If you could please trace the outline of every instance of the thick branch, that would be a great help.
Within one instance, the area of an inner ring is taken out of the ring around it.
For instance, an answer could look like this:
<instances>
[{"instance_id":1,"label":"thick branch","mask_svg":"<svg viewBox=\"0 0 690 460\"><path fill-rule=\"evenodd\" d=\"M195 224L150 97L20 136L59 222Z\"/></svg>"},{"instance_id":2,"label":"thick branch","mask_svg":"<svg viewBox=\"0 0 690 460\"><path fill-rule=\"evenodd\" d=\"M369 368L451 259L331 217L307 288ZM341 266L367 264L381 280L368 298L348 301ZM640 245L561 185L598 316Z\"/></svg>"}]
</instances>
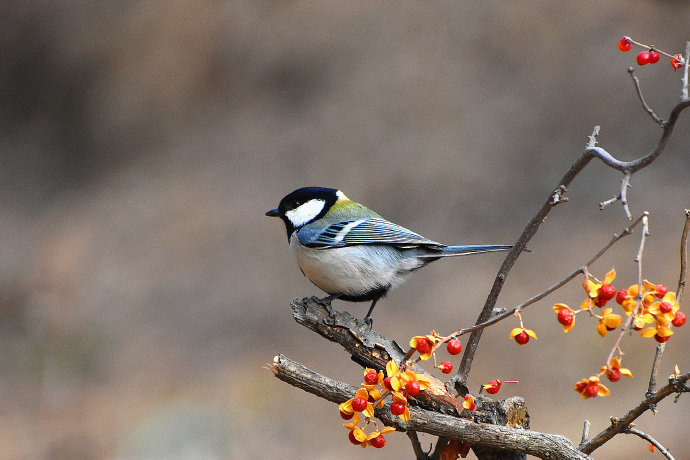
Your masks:
<instances>
[{"instance_id":1,"label":"thick branch","mask_svg":"<svg viewBox=\"0 0 690 460\"><path fill-rule=\"evenodd\" d=\"M411 417L408 423L392 415L388 405L375 411L375 416L388 426L392 426L401 431L417 431L464 442L470 442L473 446L523 453L549 459L585 459L591 458L577 450L568 439L560 435L550 434L496 425L480 423L415 407L410 407ZM339 404L354 396L356 388L348 384L325 377L284 356L275 357L272 369L276 377L283 381L320 397Z\"/></svg>"}]
</instances>

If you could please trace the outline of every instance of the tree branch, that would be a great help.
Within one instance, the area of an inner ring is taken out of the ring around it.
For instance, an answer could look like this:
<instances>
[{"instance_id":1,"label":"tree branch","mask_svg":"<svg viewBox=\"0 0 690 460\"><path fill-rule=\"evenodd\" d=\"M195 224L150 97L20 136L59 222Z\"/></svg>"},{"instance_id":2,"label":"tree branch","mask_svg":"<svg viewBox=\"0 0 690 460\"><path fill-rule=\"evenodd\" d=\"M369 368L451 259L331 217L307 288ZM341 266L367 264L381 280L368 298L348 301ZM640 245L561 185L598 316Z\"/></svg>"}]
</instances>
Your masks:
<instances>
[{"instance_id":1,"label":"tree branch","mask_svg":"<svg viewBox=\"0 0 690 460\"><path fill-rule=\"evenodd\" d=\"M624 432L630 428L631 423L641 415L659 402L672 394L690 391L690 388L687 383L690 378L690 373L686 373L679 376L672 375L669 379L669 383L651 396L646 398L621 418L612 418L612 424L592 439L580 445L579 450L587 454L591 454L595 450L616 435Z\"/></svg>"},{"instance_id":2,"label":"tree branch","mask_svg":"<svg viewBox=\"0 0 690 460\"><path fill-rule=\"evenodd\" d=\"M563 201L553 197L560 197L574 179L595 156L606 165L621 172L627 176L651 164L663 151L670 139L677 121L683 110L690 106L690 101L687 97L687 93L683 91L680 102L673 108L668 119L663 125L663 133L654 150L641 158L627 162L618 160L605 150L596 146L596 139L600 128L596 126L585 150L563 177L537 213L527 225L504 261L497 274L484 306L475 324L480 324L488 320L491 316L504 283L509 273L517 259L549 213L556 205ZM481 337L482 329L473 332L470 336L457 373L452 380L460 394L467 391L466 384L474 357ZM687 91L687 77L684 77L683 88ZM688 63L686 58L685 72L687 76ZM688 51L690 54L690 42L688 42ZM621 198L626 199L622 191ZM630 212L625 207L627 216ZM626 177L626 187L628 178Z\"/></svg>"},{"instance_id":3,"label":"tree branch","mask_svg":"<svg viewBox=\"0 0 690 460\"><path fill-rule=\"evenodd\" d=\"M568 439L561 435L551 434L490 424L480 423L415 407L410 408L411 418L407 423L390 413L390 402L384 408L376 409L375 416L388 426L392 426L401 431L418 431L455 440L472 443L473 447L483 447L527 454L550 459L588 459L589 457L576 449ZM325 377L280 354L274 358L272 369L277 378L289 384L335 403L340 403L354 396L356 388L348 384Z\"/></svg>"},{"instance_id":4,"label":"tree branch","mask_svg":"<svg viewBox=\"0 0 690 460\"><path fill-rule=\"evenodd\" d=\"M675 460L671 453L661 444L654 438L650 435L634 428L630 428L624 432L626 433L633 434L644 439L648 441L658 449L662 455L666 456L668 460Z\"/></svg>"}]
</instances>

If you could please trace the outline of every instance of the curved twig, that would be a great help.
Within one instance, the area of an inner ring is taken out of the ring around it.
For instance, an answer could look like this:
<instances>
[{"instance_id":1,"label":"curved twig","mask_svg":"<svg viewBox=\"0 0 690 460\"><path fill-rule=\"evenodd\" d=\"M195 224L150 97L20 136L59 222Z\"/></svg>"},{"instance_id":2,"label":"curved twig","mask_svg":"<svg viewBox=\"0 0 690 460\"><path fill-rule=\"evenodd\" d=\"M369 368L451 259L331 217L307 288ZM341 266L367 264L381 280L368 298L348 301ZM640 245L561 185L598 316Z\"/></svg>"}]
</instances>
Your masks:
<instances>
[{"instance_id":1,"label":"curved twig","mask_svg":"<svg viewBox=\"0 0 690 460\"><path fill-rule=\"evenodd\" d=\"M659 450L661 454L665 456L669 460L675 460L672 454L661 444L654 438L648 434L637 429L633 428L630 428L624 432L626 433L633 434L639 437L648 441L655 447Z\"/></svg>"}]
</instances>

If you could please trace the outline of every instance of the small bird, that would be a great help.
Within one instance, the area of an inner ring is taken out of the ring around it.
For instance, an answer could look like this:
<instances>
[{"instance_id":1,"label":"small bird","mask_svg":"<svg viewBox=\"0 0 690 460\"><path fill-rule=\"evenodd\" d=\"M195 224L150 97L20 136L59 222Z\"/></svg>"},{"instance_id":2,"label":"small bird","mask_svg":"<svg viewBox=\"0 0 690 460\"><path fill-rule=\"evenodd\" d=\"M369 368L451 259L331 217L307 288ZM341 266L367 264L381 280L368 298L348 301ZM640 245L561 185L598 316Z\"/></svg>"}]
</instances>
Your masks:
<instances>
[{"instance_id":1,"label":"small bird","mask_svg":"<svg viewBox=\"0 0 690 460\"><path fill-rule=\"evenodd\" d=\"M444 257L510 250L512 245L469 245L449 246L433 241L385 219L361 204L347 198L343 192L334 188L305 187L296 190L284 197L277 208L267 211L265 215L282 219L286 227L288 242L296 255L298 264L303 274L316 286L328 294L327 300L338 299L356 302L372 301L364 321L371 324L371 315L378 300L385 296L389 290L401 284L410 273L432 262Z\"/></svg>"}]
</instances>

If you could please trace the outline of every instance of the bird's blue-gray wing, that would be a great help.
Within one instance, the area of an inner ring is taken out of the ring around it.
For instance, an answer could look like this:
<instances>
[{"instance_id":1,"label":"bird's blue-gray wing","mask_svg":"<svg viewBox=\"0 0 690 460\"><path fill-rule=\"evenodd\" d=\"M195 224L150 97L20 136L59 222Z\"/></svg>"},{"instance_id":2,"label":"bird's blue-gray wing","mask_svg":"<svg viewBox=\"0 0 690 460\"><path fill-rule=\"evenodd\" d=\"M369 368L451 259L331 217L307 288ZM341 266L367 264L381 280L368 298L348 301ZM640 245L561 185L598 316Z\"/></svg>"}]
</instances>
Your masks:
<instances>
[{"instance_id":1,"label":"bird's blue-gray wing","mask_svg":"<svg viewBox=\"0 0 690 460\"><path fill-rule=\"evenodd\" d=\"M442 249L445 245L428 239L405 228L381 218L367 218L363 219L354 219L342 221L331 225L324 229L320 229L304 227L299 231L298 236L301 243L306 246L322 248L344 247L354 245L392 245L402 248L409 248L421 246L432 248Z\"/></svg>"}]
</instances>

